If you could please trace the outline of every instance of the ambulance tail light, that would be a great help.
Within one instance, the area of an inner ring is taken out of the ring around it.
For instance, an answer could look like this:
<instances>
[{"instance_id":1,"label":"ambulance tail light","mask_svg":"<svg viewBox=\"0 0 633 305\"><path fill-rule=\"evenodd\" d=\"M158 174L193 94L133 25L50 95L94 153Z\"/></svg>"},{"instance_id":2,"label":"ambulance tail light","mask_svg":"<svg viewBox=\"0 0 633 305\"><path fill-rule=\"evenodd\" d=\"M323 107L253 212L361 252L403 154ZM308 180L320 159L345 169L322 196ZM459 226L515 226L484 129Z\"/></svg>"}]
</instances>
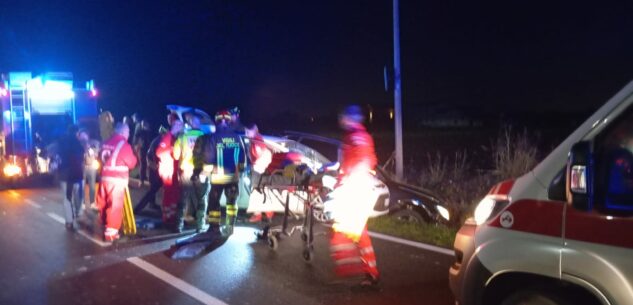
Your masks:
<instances>
[{"instance_id":1,"label":"ambulance tail light","mask_svg":"<svg viewBox=\"0 0 633 305\"><path fill-rule=\"evenodd\" d=\"M490 195L485 197L480 201L475 210L474 215L475 224L480 225L486 222L503 210L507 206L509 202L506 196Z\"/></svg>"}]
</instances>

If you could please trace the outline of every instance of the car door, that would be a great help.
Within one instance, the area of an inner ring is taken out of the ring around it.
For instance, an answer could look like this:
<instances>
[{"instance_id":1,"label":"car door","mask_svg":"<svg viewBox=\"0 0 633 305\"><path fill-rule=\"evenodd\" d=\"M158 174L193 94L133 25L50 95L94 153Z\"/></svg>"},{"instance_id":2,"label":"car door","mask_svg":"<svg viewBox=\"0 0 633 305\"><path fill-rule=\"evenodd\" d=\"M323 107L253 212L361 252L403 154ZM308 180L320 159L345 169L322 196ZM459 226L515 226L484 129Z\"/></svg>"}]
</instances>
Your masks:
<instances>
[{"instance_id":1,"label":"car door","mask_svg":"<svg viewBox=\"0 0 633 305\"><path fill-rule=\"evenodd\" d=\"M590 206L588 210L579 210L567 204L565 211L565 246L562 252L561 261L562 277L581 282L585 282L599 290L614 304L633 304L633 109L624 112L593 139L593 166L587 184L594 187L590 191Z\"/></svg>"}]
</instances>

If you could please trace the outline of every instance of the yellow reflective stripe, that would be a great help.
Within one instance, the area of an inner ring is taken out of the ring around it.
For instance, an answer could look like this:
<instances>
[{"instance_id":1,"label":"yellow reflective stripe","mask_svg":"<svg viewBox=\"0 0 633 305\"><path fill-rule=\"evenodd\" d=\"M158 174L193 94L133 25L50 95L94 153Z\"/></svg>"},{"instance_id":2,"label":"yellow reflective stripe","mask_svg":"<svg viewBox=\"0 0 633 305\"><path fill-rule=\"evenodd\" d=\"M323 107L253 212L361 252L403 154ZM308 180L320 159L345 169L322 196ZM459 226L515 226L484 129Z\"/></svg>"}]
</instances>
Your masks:
<instances>
[{"instance_id":1,"label":"yellow reflective stripe","mask_svg":"<svg viewBox=\"0 0 633 305\"><path fill-rule=\"evenodd\" d=\"M210 217L217 217L221 216L221 212L219 211L210 211L209 214Z\"/></svg>"}]
</instances>

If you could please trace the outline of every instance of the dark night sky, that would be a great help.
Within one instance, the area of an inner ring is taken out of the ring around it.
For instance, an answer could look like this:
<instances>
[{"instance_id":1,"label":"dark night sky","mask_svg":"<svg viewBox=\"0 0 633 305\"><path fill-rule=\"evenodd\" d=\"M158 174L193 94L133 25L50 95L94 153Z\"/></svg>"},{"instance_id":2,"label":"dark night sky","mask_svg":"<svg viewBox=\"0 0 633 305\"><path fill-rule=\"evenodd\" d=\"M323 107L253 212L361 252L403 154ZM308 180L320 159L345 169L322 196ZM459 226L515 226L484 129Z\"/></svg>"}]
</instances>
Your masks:
<instances>
[{"instance_id":1,"label":"dark night sky","mask_svg":"<svg viewBox=\"0 0 633 305\"><path fill-rule=\"evenodd\" d=\"M394 94L383 90L383 65L392 66L391 1L146 1L0 1L0 71L28 70L35 71L73 71L76 79L94 78L100 90L103 109L112 109L117 117L136 111L153 118L164 115L163 105L171 103L192 104L213 112L222 106L239 105L247 118L264 121L283 111L307 114L332 113L340 105L351 102L389 105ZM633 1L425 1L401 0L401 17L403 104L407 120L412 121L429 109L438 107L454 111L492 115L501 113L575 110L580 112L595 109L633 77Z\"/></svg>"}]
</instances>

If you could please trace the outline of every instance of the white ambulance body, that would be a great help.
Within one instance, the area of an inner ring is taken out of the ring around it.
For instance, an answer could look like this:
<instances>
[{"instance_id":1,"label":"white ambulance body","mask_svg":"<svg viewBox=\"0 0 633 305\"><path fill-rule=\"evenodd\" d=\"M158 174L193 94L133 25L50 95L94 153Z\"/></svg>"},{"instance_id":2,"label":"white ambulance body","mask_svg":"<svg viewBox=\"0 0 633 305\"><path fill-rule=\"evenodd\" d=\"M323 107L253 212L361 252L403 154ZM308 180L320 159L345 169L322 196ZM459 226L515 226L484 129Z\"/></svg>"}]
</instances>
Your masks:
<instances>
[{"instance_id":1,"label":"white ambulance body","mask_svg":"<svg viewBox=\"0 0 633 305\"><path fill-rule=\"evenodd\" d=\"M614 202L612 192L614 164L626 166L626 159L612 160L613 152L623 148L625 143L633 144L633 82L631 82L597 111L530 172L515 180L502 182L492 188L489 193L479 204L475 212L475 217L468 220L457 234L454 246L456 259L449 271L450 285L458 304L622 304L633 304L633 201L627 195L620 195L620 201ZM629 168L632 180L628 181L633 187L633 168Z\"/></svg>"}]
</instances>

